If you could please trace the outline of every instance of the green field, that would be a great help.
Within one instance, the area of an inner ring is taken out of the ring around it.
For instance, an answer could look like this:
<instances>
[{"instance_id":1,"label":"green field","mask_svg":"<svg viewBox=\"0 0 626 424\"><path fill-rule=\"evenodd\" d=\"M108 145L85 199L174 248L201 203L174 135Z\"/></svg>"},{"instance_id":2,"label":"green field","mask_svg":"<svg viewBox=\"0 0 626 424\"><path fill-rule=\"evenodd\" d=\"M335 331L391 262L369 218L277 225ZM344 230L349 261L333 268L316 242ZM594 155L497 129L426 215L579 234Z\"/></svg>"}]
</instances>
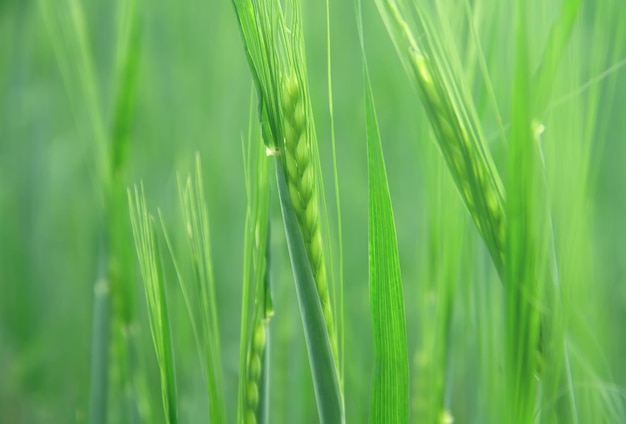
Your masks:
<instances>
[{"instance_id":1,"label":"green field","mask_svg":"<svg viewBox=\"0 0 626 424\"><path fill-rule=\"evenodd\" d=\"M626 424L626 5L625 0L207 0L0 0L0 423L401 423Z\"/></svg>"}]
</instances>

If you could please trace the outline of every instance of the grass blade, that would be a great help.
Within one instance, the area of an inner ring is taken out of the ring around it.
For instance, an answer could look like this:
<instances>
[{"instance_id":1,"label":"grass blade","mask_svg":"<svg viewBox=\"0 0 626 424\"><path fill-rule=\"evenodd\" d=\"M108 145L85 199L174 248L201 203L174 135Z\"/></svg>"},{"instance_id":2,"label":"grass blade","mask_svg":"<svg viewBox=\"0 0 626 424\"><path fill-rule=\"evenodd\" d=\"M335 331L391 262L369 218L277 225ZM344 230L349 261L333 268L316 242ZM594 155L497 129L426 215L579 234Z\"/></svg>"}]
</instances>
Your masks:
<instances>
[{"instance_id":1,"label":"grass blade","mask_svg":"<svg viewBox=\"0 0 626 424\"><path fill-rule=\"evenodd\" d=\"M141 48L138 4L138 0L124 1L120 20L118 56L116 64L117 72L115 106L113 110L113 118L110 131L112 143L110 147L111 151L110 159L113 178L117 178L117 174L124 168L128 157L128 151L130 147L131 128L134 115L134 109Z\"/></svg>"},{"instance_id":2,"label":"grass blade","mask_svg":"<svg viewBox=\"0 0 626 424\"><path fill-rule=\"evenodd\" d=\"M403 292L394 218L373 97L365 55L360 1L357 1L357 9L364 70L367 138L369 218L368 224L369 272L369 292L371 316L374 336L375 360L372 382L369 417L371 423L407 423L409 418L409 374Z\"/></svg>"},{"instance_id":3,"label":"grass blade","mask_svg":"<svg viewBox=\"0 0 626 424\"><path fill-rule=\"evenodd\" d=\"M570 40L572 31L582 5L582 0L563 0L562 9L557 21L552 26L548 42L541 59L540 66L537 70L534 76L534 84L536 88L537 97L535 100L535 109L538 113L542 113L547 104L547 101L551 92L552 84L556 75L557 67L565 51L566 44Z\"/></svg>"},{"instance_id":4,"label":"grass blade","mask_svg":"<svg viewBox=\"0 0 626 424\"><path fill-rule=\"evenodd\" d=\"M369 224L368 229L370 297L370 307L374 332L375 350L375 361L370 410L370 423L399 423L408 422L409 376L404 307L404 301L394 220L386 174L371 90L368 79L366 83L366 92L368 155Z\"/></svg>"},{"instance_id":5,"label":"grass blade","mask_svg":"<svg viewBox=\"0 0 626 424\"><path fill-rule=\"evenodd\" d=\"M331 139L331 147L333 162L333 174L336 210L338 251L339 269L339 309L337 323L337 327L340 335L339 348L340 354L339 363L340 375L342 379L342 389L343 389L345 346L344 298L344 269L343 240L342 219L340 195L336 146L335 127L332 80L331 51L331 31L330 8L330 0L326 0L326 17L327 59L328 99ZM336 306L337 299L336 296L334 306Z\"/></svg>"},{"instance_id":6,"label":"grass blade","mask_svg":"<svg viewBox=\"0 0 626 424\"><path fill-rule=\"evenodd\" d=\"M542 323L540 311L543 301L542 285L548 277L547 269L548 243L545 209L547 205L543 201L543 187L541 178L538 131L533 134L531 123L532 94L528 59L526 2L516 1L515 39L515 67L512 94L512 116L511 135L508 154L507 207L506 269L505 273L506 291L506 335L505 364L507 380L507 423L532 423L538 387L539 346Z\"/></svg>"},{"instance_id":7,"label":"grass blade","mask_svg":"<svg viewBox=\"0 0 626 424\"><path fill-rule=\"evenodd\" d=\"M279 196L289 251L303 325L320 419L322 423L343 423L345 419L343 399L340 387L340 380L330 341L322 308L309 262L307 252L299 226L296 214L290 200L282 162L277 159L276 170Z\"/></svg>"}]
</instances>

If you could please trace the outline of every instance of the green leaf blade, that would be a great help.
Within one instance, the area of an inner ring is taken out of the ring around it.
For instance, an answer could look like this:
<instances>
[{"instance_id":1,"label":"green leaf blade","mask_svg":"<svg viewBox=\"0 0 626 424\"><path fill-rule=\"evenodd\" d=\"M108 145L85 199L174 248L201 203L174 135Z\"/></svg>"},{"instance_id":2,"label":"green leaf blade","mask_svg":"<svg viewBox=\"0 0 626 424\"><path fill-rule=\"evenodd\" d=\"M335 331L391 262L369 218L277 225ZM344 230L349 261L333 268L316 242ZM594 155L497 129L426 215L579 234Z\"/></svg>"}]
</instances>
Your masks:
<instances>
[{"instance_id":1,"label":"green leaf blade","mask_svg":"<svg viewBox=\"0 0 626 424\"><path fill-rule=\"evenodd\" d=\"M296 290L302 319L318 410L321 424L345 423L345 415L339 375L335 360L333 356L330 340L316 287L303 238L299 226L297 217L290 200L282 161L276 160L276 169L278 190L290 257L296 286Z\"/></svg>"},{"instance_id":2,"label":"green leaf blade","mask_svg":"<svg viewBox=\"0 0 626 424\"><path fill-rule=\"evenodd\" d=\"M409 423L409 373L403 291L395 225L380 136L365 53L361 6L361 1L356 0L358 30L362 53L365 85L368 177L368 234L370 306L375 348L375 361L370 399L369 422L374 423Z\"/></svg>"},{"instance_id":3,"label":"green leaf blade","mask_svg":"<svg viewBox=\"0 0 626 424\"><path fill-rule=\"evenodd\" d=\"M407 423L409 418L409 372L403 292L395 226L381 143L369 78L366 71L366 105L369 211L368 233L370 306L375 346L375 364L372 385L370 411L370 423Z\"/></svg>"},{"instance_id":4,"label":"green leaf blade","mask_svg":"<svg viewBox=\"0 0 626 424\"><path fill-rule=\"evenodd\" d=\"M542 289L546 274L547 241L546 206L543 201L540 167L539 137L531 132L533 88L530 84L530 78L528 53L526 3L519 0L516 4L515 40L516 56L512 92L512 122L508 156L506 254L505 278L506 286L506 353L505 360L507 372L507 421L513 423L532 423L536 405L536 396L538 389L538 363L541 328L547 321L542 322L539 308L543 304Z\"/></svg>"}]
</instances>

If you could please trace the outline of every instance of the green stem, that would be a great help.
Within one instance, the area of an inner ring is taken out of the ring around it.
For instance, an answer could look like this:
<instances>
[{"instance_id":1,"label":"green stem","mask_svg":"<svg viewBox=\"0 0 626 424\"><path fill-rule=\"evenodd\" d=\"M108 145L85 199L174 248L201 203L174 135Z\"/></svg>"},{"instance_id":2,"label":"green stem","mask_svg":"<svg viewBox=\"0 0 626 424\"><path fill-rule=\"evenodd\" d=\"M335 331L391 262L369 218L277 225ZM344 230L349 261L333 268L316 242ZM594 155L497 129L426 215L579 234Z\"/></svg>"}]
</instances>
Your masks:
<instances>
[{"instance_id":1,"label":"green stem","mask_svg":"<svg viewBox=\"0 0 626 424\"><path fill-rule=\"evenodd\" d=\"M107 405L108 383L110 327L110 284L108 280L108 244L105 240L102 244L102 252L99 276L96 280L94 287L93 325L92 336L92 350L89 424L105 424L107 415Z\"/></svg>"}]
</instances>

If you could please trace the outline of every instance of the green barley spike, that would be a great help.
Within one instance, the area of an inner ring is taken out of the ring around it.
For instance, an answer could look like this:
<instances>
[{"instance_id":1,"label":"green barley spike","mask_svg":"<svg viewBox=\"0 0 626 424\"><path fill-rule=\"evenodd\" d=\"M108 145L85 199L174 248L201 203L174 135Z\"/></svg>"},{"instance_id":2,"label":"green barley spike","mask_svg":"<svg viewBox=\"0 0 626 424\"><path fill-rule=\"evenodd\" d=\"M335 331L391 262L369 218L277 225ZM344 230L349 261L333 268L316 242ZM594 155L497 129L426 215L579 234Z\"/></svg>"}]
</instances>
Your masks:
<instances>
[{"instance_id":1,"label":"green barley spike","mask_svg":"<svg viewBox=\"0 0 626 424\"><path fill-rule=\"evenodd\" d=\"M253 327L253 333L248 356L248 372L245 395L246 401L245 424L253 424L261 420L259 418L261 406L261 394L263 382L262 374L265 372L264 366L266 351L266 325L261 318L257 316L255 325Z\"/></svg>"},{"instance_id":2,"label":"green barley spike","mask_svg":"<svg viewBox=\"0 0 626 424\"><path fill-rule=\"evenodd\" d=\"M313 118L308 93L300 5L300 0L287 1L285 5L280 2L257 0L233 0L248 62L257 89L262 133L268 154L275 157L280 201L300 308L311 366L318 410L322 422L344 422L343 398L339 384L338 349L329 292L329 282L323 253L325 246L322 237L322 225L326 225L322 219L323 189ZM240 399L246 397L241 389ZM253 399L254 390L250 390Z\"/></svg>"},{"instance_id":3,"label":"green barley spike","mask_svg":"<svg viewBox=\"0 0 626 424\"><path fill-rule=\"evenodd\" d=\"M465 205L468 210L491 255L495 268L502 277L504 268L505 200L501 181L480 131L480 126L471 110L471 102L467 100L457 82L452 75L446 59L437 55L438 48L436 37L430 29L429 24L419 9L415 11L425 33L418 44L397 3L393 0L378 0L377 3L400 55L404 61L408 72L416 84L421 100L435 133L438 145Z\"/></svg>"},{"instance_id":4,"label":"green barley spike","mask_svg":"<svg viewBox=\"0 0 626 424\"><path fill-rule=\"evenodd\" d=\"M287 181L290 198L298 219L320 300L335 361L339 358L334 326L323 254L323 246L316 177L312 151L311 132L306 114L306 106L302 100L304 97L296 74L292 73L285 79L282 96L283 114L285 119L283 131L285 136L284 145L284 156Z\"/></svg>"}]
</instances>

